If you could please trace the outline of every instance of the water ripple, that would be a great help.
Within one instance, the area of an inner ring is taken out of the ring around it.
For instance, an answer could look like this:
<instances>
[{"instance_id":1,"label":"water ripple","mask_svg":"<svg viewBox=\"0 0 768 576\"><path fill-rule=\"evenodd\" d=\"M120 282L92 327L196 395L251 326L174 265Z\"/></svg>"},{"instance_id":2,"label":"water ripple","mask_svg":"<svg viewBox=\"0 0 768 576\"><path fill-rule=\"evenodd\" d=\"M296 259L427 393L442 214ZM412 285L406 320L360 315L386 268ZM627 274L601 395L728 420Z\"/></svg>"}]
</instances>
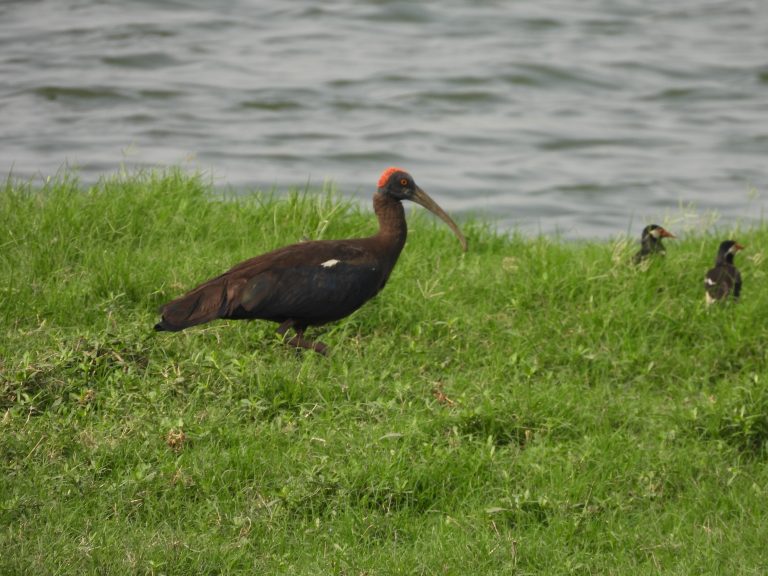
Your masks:
<instances>
[{"instance_id":1,"label":"water ripple","mask_svg":"<svg viewBox=\"0 0 768 576\"><path fill-rule=\"evenodd\" d=\"M116 89L103 87L52 86L41 86L30 90L31 93L47 100L68 100L72 101L95 100L99 100L116 104L117 100L131 99L128 95L122 91Z\"/></svg>"},{"instance_id":2,"label":"water ripple","mask_svg":"<svg viewBox=\"0 0 768 576\"><path fill-rule=\"evenodd\" d=\"M142 53L137 53L114 56L105 56L100 59L105 64L112 66L128 68L149 69L163 68L181 65L182 62L163 52L146 52Z\"/></svg>"}]
</instances>

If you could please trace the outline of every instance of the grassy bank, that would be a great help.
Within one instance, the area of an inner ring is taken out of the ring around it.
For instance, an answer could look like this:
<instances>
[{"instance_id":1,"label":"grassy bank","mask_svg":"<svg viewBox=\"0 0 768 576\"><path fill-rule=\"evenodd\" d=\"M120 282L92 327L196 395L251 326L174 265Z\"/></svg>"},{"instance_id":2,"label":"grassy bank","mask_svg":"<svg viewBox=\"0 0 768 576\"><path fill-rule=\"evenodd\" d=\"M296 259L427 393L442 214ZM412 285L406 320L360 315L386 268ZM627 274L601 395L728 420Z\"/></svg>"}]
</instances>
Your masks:
<instances>
[{"instance_id":1,"label":"grassy bank","mask_svg":"<svg viewBox=\"0 0 768 576\"><path fill-rule=\"evenodd\" d=\"M500 236L477 224L464 225L471 247L465 255L447 229L420 211L411 213L409 241L385 291L352 317L312 332L332 347L328 358L286 349L267 322L218 322L176 334L154 334L157 306L242 259L299 239L361 236L375 231L374 216L328 194L296 194L281 200L256 195L220 201L203 180L171 172L114 177L89 190L64 177L38 188L8 184L0 195L0 457L0 574L651 574L761 574L768 571L768 412L765 263L768 228L733 232L748 249L737 258L746 283L741 304L704 310L702 279L723 236L694 235L668 243L668 256L641 270L628 264L636 243L576 243Z\"/></svg>"}]
</instances>

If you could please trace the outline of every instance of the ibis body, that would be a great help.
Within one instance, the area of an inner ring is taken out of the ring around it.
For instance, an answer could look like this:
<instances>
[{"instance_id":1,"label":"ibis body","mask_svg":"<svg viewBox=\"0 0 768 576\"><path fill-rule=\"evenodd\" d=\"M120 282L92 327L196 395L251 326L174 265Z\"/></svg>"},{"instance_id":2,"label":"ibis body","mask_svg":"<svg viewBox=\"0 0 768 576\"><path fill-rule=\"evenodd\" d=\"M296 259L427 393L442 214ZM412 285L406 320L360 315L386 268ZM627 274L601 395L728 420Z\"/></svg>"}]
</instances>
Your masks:
<instances>
[{"instance_id":1,"label":"ibis body","mask_svg":"<svg viewBox=\"0 0 768 576\"><path fill-rule=\"evenodd\" d=\"M161 307L162 320L154 327L159 331L177 331L217 319L262 319L279 323L278 332L283 334L292 327L297 335L288 341L290 345L325 353L327 347L322 343L304 339L304 332L307 327L325 324L348 316L377 294L385 285L406 241L407 229L402 200L413 200L442 218L457 236L466 251L466 241L453 220L416 184L408 173L399 168L388 168L381 176L373 202L379 225L378 233L370 237L354 239L307 241L280 248L242 262L223 274L205 282L178 298Z\"/></svg>"}]
</instances>

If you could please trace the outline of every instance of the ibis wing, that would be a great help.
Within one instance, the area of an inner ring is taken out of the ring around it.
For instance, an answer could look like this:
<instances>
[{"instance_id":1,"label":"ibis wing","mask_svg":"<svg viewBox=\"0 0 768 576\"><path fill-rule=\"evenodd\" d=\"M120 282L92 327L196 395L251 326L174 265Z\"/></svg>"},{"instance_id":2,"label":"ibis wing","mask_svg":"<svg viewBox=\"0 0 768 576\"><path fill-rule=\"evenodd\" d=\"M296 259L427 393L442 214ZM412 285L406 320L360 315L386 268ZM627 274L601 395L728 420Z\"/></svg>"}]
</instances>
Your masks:
<instances>
[{"instance_id":1,"label":"ibis wing","mask_svg":"<svg viewBox=\"0 0 768 576\"><path fill-rule=\"evenodd\" d=\"M176 331L213 320L222 317L226 312L232 299L239 293L244 282L242 279L232 279L225 274L209 281L197 287L186 294L162 306L160 311L162 315L161 329Z\"/></svg>"},{"instance_id":2,"label":"ibis wing","mask_svg":"<svg viewBox=\"0 0 768 576\"><path fill-rule=\"evenodd\" d=\"M317 241L291 245L242 262L225 273L206 282L162 307L162 329L179 330L219 318L256 318L271 319L300 318L312 323L340 318L352 312L377 292L382 283L382 271L374 258L356 241Z\"/></svg>"},{"instance_id":3,"label":"ibis wing","mask_svg":"<svg viewBox=\"0 0 768 576\"><path fill-rule=\"evenodd\" d=\"M261 318L281 321L288 318L306 321L310 324L324 322L346 316L358 308L378 292L383 272L374 259L362 252L345 249L337 249L320 257L298 260L291 259L278 263L263 271L249 276L237 298L231 301L225 317L240 318Z\"/></svg>"}]
</instances>

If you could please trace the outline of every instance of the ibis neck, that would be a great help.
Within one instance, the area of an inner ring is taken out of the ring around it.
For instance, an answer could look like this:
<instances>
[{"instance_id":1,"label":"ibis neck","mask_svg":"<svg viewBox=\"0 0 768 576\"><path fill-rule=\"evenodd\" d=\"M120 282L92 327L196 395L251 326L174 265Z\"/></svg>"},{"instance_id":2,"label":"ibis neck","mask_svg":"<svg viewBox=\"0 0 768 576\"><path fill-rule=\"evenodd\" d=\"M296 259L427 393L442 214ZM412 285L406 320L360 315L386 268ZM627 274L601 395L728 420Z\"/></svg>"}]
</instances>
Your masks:
<instances>
[{"instance_id":1,"label":"ibis neck","mask_svg":"<svg viewBox=\"0 0 768 576\"><path fill-rule=\"evenodd\" d=\"M393 252L395 257L399 254L405 243L407 235L407 228L404 209L400 201L384 194L376 193L373 198L374 210L379 222L379 230L376 237L388 251Z\"/></svg>"}]
</instances>

